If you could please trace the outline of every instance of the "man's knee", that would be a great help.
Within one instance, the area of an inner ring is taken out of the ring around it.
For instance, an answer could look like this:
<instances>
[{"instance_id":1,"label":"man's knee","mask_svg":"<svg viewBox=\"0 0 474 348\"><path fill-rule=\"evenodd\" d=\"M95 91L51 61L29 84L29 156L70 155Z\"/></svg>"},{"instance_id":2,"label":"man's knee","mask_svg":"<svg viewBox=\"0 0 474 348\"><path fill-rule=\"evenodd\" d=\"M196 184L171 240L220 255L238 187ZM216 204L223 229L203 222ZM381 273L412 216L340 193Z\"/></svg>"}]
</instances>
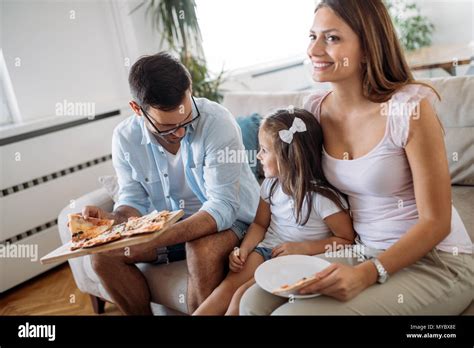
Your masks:
<instances>
[{"instance_id":1,"label":"man's knee","mask_svg":"<svg viewBox=\"0 0 474 348\"><path fill-rule=\"evenodd\" d=\"M185 246L187 258L191 258L199 256L208 254L211 250L212 246L210 244L208 236L207 237L201 238L196 239L192 241L186 242Z\"/></svg>"},{"instance_id":2,"label":"man's knee","mask_svg":"<svg viewBox=\"0 0 474 348\"><path fill-rule=\"evenodd\" d=\"M131 261L126 257L119 252L115 250L113 252L99 253L90 255L91 259L91 264L92 268L96 273L100 275L100 274L109 273L113 267L118 265L130 263Z\"/></svg>"},{"instance_id":3,"label":"man's knee","mask_svg":"<svg viewBox=\"0 0 474 348\"><path fill-rule=\"evenodd\" d=\"M218 232L186 243L186 252L187 258L196 262L213 263L227 258L228 254L238 242L238 239L233 231L227 229L226 231Z\"/></svg>"},{"instance_id":4,"label":"man's knee","mask_svg":"<svg viewBox=\"0 0 474 348\"><path fill-rule=\"evenodd\" d=\"M103 274L104 273L109 269L110 263L111 262L110 257L99 253L97 254L93 254L90 256L92 269L99 275Z\"/></svg>"}]
</instances>

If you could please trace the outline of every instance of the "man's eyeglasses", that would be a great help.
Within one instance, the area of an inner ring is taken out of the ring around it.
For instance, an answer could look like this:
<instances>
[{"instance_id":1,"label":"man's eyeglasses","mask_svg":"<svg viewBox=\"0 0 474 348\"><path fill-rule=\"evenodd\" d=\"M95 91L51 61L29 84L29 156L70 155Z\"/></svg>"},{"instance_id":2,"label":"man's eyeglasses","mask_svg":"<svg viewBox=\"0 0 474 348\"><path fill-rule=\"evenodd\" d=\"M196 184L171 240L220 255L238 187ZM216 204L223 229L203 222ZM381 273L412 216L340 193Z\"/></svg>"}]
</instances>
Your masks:
<instances>
[{"instance_id":1,"label":"man's eyeglasses","mask_svg":"<svg viewBox=\"0 0 474 348\"><path fill-rule=\"evenodd\" d=\"M192 95L191 97L192 101L195 108L196 108L197 114L193 119L187 122L180 124L177 125L177 126L170 129L164 130L159 130L158 128L153 122L151 118L145 111L140 105L141 110L148 121L153 127L157 133L163 136L169 135L176 132L177 131L181 128L185 128L185 129L193 122L200 117L200 113L198 109L194 99ZM185 120L189 118L192 114L192 109L190 113L185 119Z\"/></svg>"}]
</instances>

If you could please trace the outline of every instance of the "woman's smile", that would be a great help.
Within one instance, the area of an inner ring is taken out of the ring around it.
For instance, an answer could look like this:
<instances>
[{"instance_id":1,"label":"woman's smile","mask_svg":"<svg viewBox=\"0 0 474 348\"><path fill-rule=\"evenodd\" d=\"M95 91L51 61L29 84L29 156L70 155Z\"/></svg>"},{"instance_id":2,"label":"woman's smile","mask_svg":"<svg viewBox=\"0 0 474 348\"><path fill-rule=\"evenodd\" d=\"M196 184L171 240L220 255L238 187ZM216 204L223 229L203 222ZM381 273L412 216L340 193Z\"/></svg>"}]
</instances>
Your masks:
<instances>
[{"instance_id":1,"label":"woman's smile","mask_svg":"<svg viewBox=\"0 0 474 348\"><path fill-rule=\"evenodd\" d=\"M327 70L335 64L332 62L320 61L316 61L318 62L313 61L312 63L314 72L321 72Z\"/></svg>"}]
</instances>

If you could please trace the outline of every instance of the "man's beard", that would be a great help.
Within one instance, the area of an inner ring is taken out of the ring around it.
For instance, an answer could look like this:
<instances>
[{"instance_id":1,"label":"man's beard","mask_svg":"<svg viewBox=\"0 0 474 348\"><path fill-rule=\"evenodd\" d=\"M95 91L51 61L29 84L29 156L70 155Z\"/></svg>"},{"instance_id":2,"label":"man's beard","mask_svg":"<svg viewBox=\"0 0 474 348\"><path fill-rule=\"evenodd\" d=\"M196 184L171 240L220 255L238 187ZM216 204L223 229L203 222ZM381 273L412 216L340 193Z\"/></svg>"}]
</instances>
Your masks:
<instances>
[{"instance_id":1,"label":"man's beard","mask_svg":"<svg viewBox=\"0 0 474 348\"><path fill-rule=\"evenodd\" d=\"M179 144L184 137L184 136L180 138L176 137L175 139L171 139L167 138L169 136L163 136L159 134L155 133L153 133L154 136L162 140L166 143L176 145L174 144Z\"/></svg>"}]
</instances>

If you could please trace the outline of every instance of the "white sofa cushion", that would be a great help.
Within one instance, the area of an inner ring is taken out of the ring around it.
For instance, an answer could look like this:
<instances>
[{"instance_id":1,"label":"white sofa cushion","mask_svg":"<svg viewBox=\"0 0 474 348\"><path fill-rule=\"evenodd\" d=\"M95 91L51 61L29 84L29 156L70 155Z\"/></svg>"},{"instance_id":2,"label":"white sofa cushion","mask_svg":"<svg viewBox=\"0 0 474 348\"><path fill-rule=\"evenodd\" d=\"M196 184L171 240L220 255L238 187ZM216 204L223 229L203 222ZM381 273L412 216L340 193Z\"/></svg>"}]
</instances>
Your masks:
<instances>
[{"instance_id":1,"label":"white sofa cushion","mask_svg":"<svg viewBox=\"0 0 474 348\"><path fill-rule=\"evenodd\" d=\"M143 263L137 265L146 277L150 290L152 303L164 304L168 307L183 313L187 313L187 278L188 274L187 269L186 260L178 261L167 264L158 265Z\"/></svg>"},{"instance_id":2,"label":"white sofa cushion","mask_svg":"<svg viewBox=\"0 0 474 348\"><path fill-rule=\"evenodd\" d=\"M439 78L426 81L436 88L441 96L441 102L437 103L436 110L445 128L446 134L445 140L452 184L465 185L474 185L474 117L473 113L474 107L474 76Z\"/></svg>"}]
</instances>

